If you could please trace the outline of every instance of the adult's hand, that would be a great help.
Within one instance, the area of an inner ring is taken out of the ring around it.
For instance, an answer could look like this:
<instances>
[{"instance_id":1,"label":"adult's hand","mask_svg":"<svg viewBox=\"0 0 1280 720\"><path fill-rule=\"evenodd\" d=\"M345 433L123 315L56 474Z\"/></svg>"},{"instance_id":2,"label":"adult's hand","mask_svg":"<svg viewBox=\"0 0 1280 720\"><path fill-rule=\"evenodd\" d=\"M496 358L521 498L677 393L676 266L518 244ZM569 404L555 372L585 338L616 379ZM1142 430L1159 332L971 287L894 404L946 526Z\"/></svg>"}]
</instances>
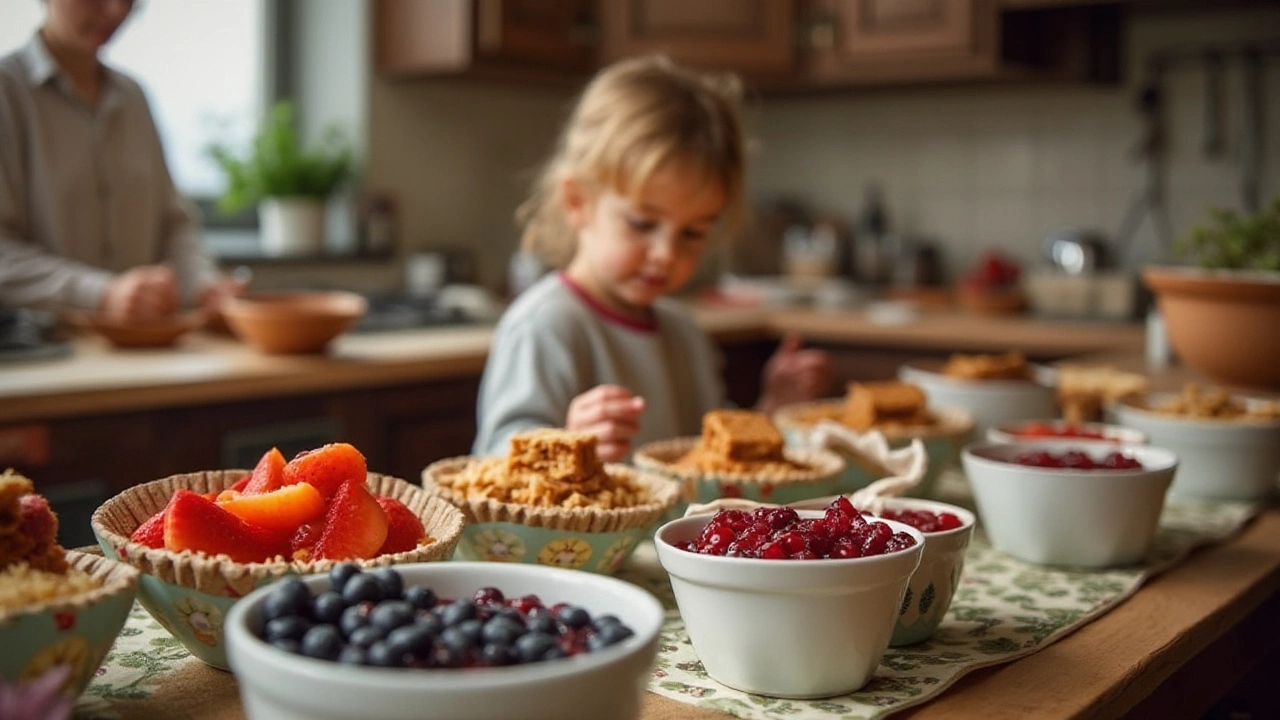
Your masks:
<instances>
[{"instance_id":1,"label":"adult's hand","mask_svg":"<svg viewBox=\"0 0 1280 720\"><path fill-rule=\"evenodd\" d=\"M170 267L158 265L149 265L134 268L117 275L109 282L99 310L106 316L116 320L135 321L156 319L174 314L178 308L178 290L175 274Z\"/></svg>"},{"instance_id":2,"label":"adult's hand","mask_svg":"<svg viewBox=\"0 0 1280 720\"><path fill-rule=\"evenodd\" d=\"M215 313L220 311L222 304L226 299L243 294L248 284L242 280L224 276L219 278L206 286L200 291L198 299L201 308L208 313Z\"/></svg>"},{"instance_id":3,"label":"adult's hand","mask_svg":"<svg viewBox=\"0 0 1280 720\"><path fill-rule=\"evenodd\" d=\"M566 429L595 434L598 439L597 453L603 461L612 462L624 460L630 452L631 439L639 429L639 418L645 407L644 399L617 385L599 385L574 398L569 405L566 420Z\"/></svg>"},{"instance_id":4,"label":"adult's hand","mask_svg":"<svg viewBox=\"0 0 1280 720\"><path fill-rule=\"evenodd\" d=\"M786 333L778 349L765 365L762 379L763 391L757 409L761 412L770 414L783 405L816 399L827 393L832 385L834 374L833 362L828 354L820 350L802 348L801 338L796 333Z\"/></svg>"}]
</instances>

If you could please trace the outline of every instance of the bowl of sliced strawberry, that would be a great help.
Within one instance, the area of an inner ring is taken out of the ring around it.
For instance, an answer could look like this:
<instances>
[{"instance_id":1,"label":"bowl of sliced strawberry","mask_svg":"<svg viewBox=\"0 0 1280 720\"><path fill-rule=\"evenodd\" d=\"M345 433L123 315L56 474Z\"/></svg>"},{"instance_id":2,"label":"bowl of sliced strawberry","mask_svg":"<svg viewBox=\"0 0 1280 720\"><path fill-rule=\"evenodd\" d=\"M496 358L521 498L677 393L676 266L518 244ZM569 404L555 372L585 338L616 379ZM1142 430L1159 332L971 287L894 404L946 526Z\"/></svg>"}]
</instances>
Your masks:
<instances>
[{"instance_id":1,"label":"bowl of sliced strawberry","mask_svg":"<svg viewBox=\"0 0 1280 720\"><path fill-rule=\"evenodd\" d=\"M227 612L240 597L284 577L324 572L340 562L352 562L366 568L449 559L458 541L464 521L461 512L402 479L368 472L364 456L350 444L337 443L301 453L289 461L276 449L267 452L253 470L219 470L176 475L132 487L107 501L95 511L90 524L105 555L140 569L138 601L195 656L218 669L228 669L221 629Z\"/></svg>"}]
</instances>

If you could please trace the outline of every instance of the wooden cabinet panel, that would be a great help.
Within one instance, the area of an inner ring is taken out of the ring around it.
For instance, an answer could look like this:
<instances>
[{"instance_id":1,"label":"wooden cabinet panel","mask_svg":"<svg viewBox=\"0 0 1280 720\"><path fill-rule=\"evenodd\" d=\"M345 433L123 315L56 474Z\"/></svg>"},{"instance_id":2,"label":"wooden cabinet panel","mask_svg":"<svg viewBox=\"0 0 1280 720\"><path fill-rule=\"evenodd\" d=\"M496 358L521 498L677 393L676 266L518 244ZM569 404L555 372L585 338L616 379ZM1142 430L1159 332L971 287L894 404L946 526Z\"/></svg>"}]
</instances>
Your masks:
<instances>
[{"instance_id":1,"label":"wooden cabinet panel","mask_svg":"<svg viewBox=\"0 0 1280 720\"><path fill-rule=\"evenodd\" d=\"M477 57L484 60L515 64L531 63L541 68L578 72L588 72L594 59L595 27L594 15L590 0L478 0L476 7L476 33L475 44Z\"/></svg>"},{"instance_id":2,"label":"wooden cabinet panel","mask_svg":"<svg viewBox=\"0 0 1280 720\"><path fill-rule=\"evenodd\" d=\"M382 459L384 471L416 483L424 466L442 458L469 454L476 431L476 405L479 388L479 376L473 376L450 381L403 387L380 391L375 397L371 445Z\"/></svg>"},{"instance_id":3,"label":"wooden cabinet panel","mask_svg":"<svg viewBox=\"0 0 1280 720\"><path fill-rule=\"evenodd\" d=\"M603 44L605 59L610 60L633 55L662 52L681 62L701 67L769 75L791 72L796 68L797 49L795 39L797 5L792 0L610 0L602 4Z\"/></svg>"},{"instance_id":4,"label":"wooden cabinet panel","mask_svg":"<svg viewBox=\"0 0 1280 720\"><path fill-rule=\"evenodd\" d=\"M967 52L973 48L974 3L970 0L842 0L835 6L845 28L840 48L843 53L854 57L890 53L917 52Z\"/></svg>"}]
</instances>

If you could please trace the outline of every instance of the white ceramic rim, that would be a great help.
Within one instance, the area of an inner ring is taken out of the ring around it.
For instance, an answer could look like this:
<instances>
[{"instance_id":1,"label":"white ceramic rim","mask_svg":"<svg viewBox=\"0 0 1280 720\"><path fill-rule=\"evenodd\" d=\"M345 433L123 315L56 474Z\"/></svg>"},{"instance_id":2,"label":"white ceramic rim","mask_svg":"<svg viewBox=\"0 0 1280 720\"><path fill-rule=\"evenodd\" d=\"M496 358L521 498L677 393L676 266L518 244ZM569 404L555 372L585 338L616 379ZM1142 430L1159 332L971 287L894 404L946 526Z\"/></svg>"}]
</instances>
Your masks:
<instances>
[{"instance_id":1,"label":"white ceramic rim","mask_svg":"<svg viewBox=\"0 0 1280 720\"><path fill-rule=\"evenodd\" d=\"M972 443L962 448L962 458L979 467L1013 468L1031 474L1052 477L1101 476L1120 478L1135 478L1175 468L1178 464L1178 457L1173 451L1153 445L1116 443L1107 441L1062 439L1064 440L1042 440L1034 442L1000 443L990 442ZM1081 450L1094 454L1120 452L1136 459L1142 464L1142 468L1126 469L1094 469L1048 468L1012 463L1011 459L1014 455L1042 451L1061 453L1072 449ZM999 456L1008 454L1009 460L990 456L994 454Z\"/></svg>"},{"instance_id":2,"label":"white ceramic rim","mask_svg":"<svg viewBox=\"0 0 1280 720\"><path fill-rule=\"evenodd\" d=\"M557 583L570 587L576 582L612 585L655 620L649 628L632 628L635 634L624 641L597 651L551 661L495 668L438 669L382 668L349 665L292 654L273 647L256 636L248 627L249 608L262 604L272 585L257 589L234 604L228 613L225 625L229 654L238 653L250 659L251 664L271 665L311 679L337 684L352 681L363 691L387 690L420 692L426 695L433 691L478 692L497 687L505 689L531 685L578 674L587 669L613 664L641 651L655 639L661 630L664 614L661 603L647 591L628 582L603 575L540 565L449 561L393 566L397 571L426 569L432 573L464 575L496 570L504 575L558 575ZM330 586L327 573L302 577L313 590ZM498 586L502 580L495 580L491 584ZM491 583L480 581L479 587Z\"/></svg>"},{"instance_id":3,"label":"white ceramic rim","mask_svg":"<svg viewBox=\"0 0 1280 720\"><path fill-rule=\"evenodd\" d=\"M817 566L846 568L853 565L864 564L915 552L923 547L925 535L915 528L900 522L875 518L875 522L887 523L894 532L905 532L916 540L916 545L888 553L856 558L770 559L712 555L690 552L677 547L664 536L686 526L700 525L699 531L691 536L695 537L714 518L715 514L707 514L674 519L662 525L654 535L654 544L660 544L675 552L700 559L692 562L705 562L745 568L760 568L767 567L777 570L787 567L810 569ZM815 519L824 516L824 511L792 508L804 519Z\"/></svg>"},{"instance_id":4,"label":"white ceramic rim","mask_svg":"<svg viewBox=\"0 0 1280 720\"><path fill-rule=\"evenodd\" d=\"M1025 391L1038 391L1055 388L1057 380L1057 373L1053 368L1035 363L1027 363L1032 378L1024 380L1004 379L972 379L952 377L939 372L924 369L912 364L920 361L909 361L900 366L898 373L900 378L905 381L918 383L925 382L947 385L952 387L976 390Z\"/></svg>"},{"instance_id":5,"label":"white ceramic rim","mask_svg":"<svg viewBox=\"0 0 1280 720\"><path fill-rule=\"evenodd\" d=\"M986 442L1003 444L1016 443L1024 444L1046 440L1052 441L1065 440L1076 440L1090 442L1104 442L1114 444L1146 444L1149 440L1146 433L1136 428L1120 424L1096 422L1075 423L1060 418L1052 419L1026 420L1003 424L987 429ZM1013 431L1031 424L1042 424L1057 428L1070 426L1104 433L1104 438L1083 438L1032 436L1020 435Z\"/></svg>"},{"instance_id":6,"label":"white ceramic rim","mask_svg":"<svg viewBox=\"0 0 1280 720\"><path fill-rule=\"evenodd\" d=\"M1126 422L1125 415L1129 415L1130 420L1140 420L1141 422L1170 427L1193 428L1213 431L1228 430L1232 428L1271 428L1280 429L1280 418L1273 419L1259 418L1235 418L1225 419L1195 418L1158 412L1132 404L1137 400L1147 403L1174 399L1181 394L1173 392L1155 392L1136 397L1123 398L1112 405L1110 409L1116 416L1122 426L1130 427ZM1277 399L1242 393L1232 392L1229 397L1247 402L1269 402Z\"/></svg>"}]
</instances>

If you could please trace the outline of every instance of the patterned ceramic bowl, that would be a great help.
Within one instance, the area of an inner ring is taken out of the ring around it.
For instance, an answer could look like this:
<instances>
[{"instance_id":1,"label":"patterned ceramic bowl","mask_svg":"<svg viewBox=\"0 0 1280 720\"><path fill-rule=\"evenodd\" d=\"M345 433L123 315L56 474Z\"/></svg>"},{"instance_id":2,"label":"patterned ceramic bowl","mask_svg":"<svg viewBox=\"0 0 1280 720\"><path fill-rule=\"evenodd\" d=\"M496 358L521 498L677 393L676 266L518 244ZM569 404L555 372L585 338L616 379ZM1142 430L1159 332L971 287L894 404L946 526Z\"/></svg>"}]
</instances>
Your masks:
<instances>
[{"instance_id":1,"label":"patterned ceramic bowl","mask_svg":"<svg viewBox=\"0 0 1280 720\"><path fill-rule=\"evenodd\" d=\"M246 470L224 470L177 475L130 488L107 501L93 513L91 525L106 556L137 567L143 573L139 581L138 601L195 656L210 665L227 671L223 629L225 614L237 600L257 588L291 574L301 575L325 572L338 561L239 563L221 555L213 557L188 551L178 553L146 546L130 541L131 532L165 506L170 498L180 487L199 493L225 490L247 474ZM428 535L434 540L413 550L357 561L363 568L448 559L462 532L463 517L457 510L404 480L369 472L366 486L376 495L395 497L411 509L421 520Z\"/></svg>"},{"instance_id":2,"label":"patterned ceramic bowl","mask_svg":"<svg viewBox=\"0 0 1280 720\"><path fill-rule=\"evenodd\" d=\"M611 475L626 475L648 490L650 501L637 506L619 509L538 507L487 499L469 499L440 482L463 471L482 459L466 456L440 460L423 470L423 484L426 491L459 508L467 520L454 556L459 560L533 563L612 575L640 542L651 534L654 524L681 499L680 486L675 482L622 465L608 464L605 470Z\"/></svg>"},{"instance_id":3,"label":"patterned ceramic bowl","mask_svg":"<svg viewBox=\"0 0 1280 720\"><path fill-rule=\"evenodd\" d=\"M91 590L14 609L0 609L0 676L9 683L26 683L57 667L66 667L69 672L63 688L68 695L77 696L86 687L122 629L137 593L139 574L134 568L88 552L67 551L67 559L71 566L84 572L101 582L101 586Z\"/></svg>"},{"instance_id":4,"label":"patterned ceramic bowl","mask_svg":"<svg viewBox=\"0 0 1280 720\"><path fill-rule=\"evenodd\" d=\"M839 474L845 469L845 462L834 451L788 448L783 453L788 460L807 466L805 470L795 470L784 476L762 473L728 473L710 474L696 469L681 467L674 464L697 445L701 438L692 436L647 443L634 452L633 461L639 469L675 479L683 485L684 502L673 508L665 519L669 520L681 517L688 503L704 503L723 498L739 498L769 503L782 504L835 494Z\"/></svg>"},{"instance_id":5,"label":"patterned ceramic bowl","mask_svg":"<svg viewBox=\"0 0 1280 720\"><path fill-rule=\"evenodd\" d=\"M906 510L927 511L935 514L950 513L961 520L960 528L930 532L921 529L924 540L924 548L919 566L912 575L900 607L890 646L895 647L917 643L929 639L936 632L949 608L963 570L965 552L971 539L976 519L972 512L951 504L912 498L890 498L885 500L885 510L900 512ZM826 507L832 498L824 498L791 505L799 509L819 510ZM916 527L915 523L900 517L894 517L899 521Z\"/></svg>"},{"instance_id":6,"label":"patterned ceramic bowl","mask_svg":"<svg viewBox=\"0 0 1280 720\"><path fill-rule=\"evenodd\" d=\"M959 408L931 407L932 412L939 418L937 424L913 429L881 429L892 450L908 446L913 439L920 439L925 446L928 462L923 480L908 494L925 498L933 492L942 471L958 461L960 450L968 440L974 428L974 420L970 413ZM790 405L780 408L775 416L774 421L790 445L796 447L810 447L810 432L819 421L837 418L844 406L844 399L829 399ZM845 461L846 466L837 479L835 493L850 494L887 475L884 469L844 451L837 451Z\"/></svg>"}]
</instances>

